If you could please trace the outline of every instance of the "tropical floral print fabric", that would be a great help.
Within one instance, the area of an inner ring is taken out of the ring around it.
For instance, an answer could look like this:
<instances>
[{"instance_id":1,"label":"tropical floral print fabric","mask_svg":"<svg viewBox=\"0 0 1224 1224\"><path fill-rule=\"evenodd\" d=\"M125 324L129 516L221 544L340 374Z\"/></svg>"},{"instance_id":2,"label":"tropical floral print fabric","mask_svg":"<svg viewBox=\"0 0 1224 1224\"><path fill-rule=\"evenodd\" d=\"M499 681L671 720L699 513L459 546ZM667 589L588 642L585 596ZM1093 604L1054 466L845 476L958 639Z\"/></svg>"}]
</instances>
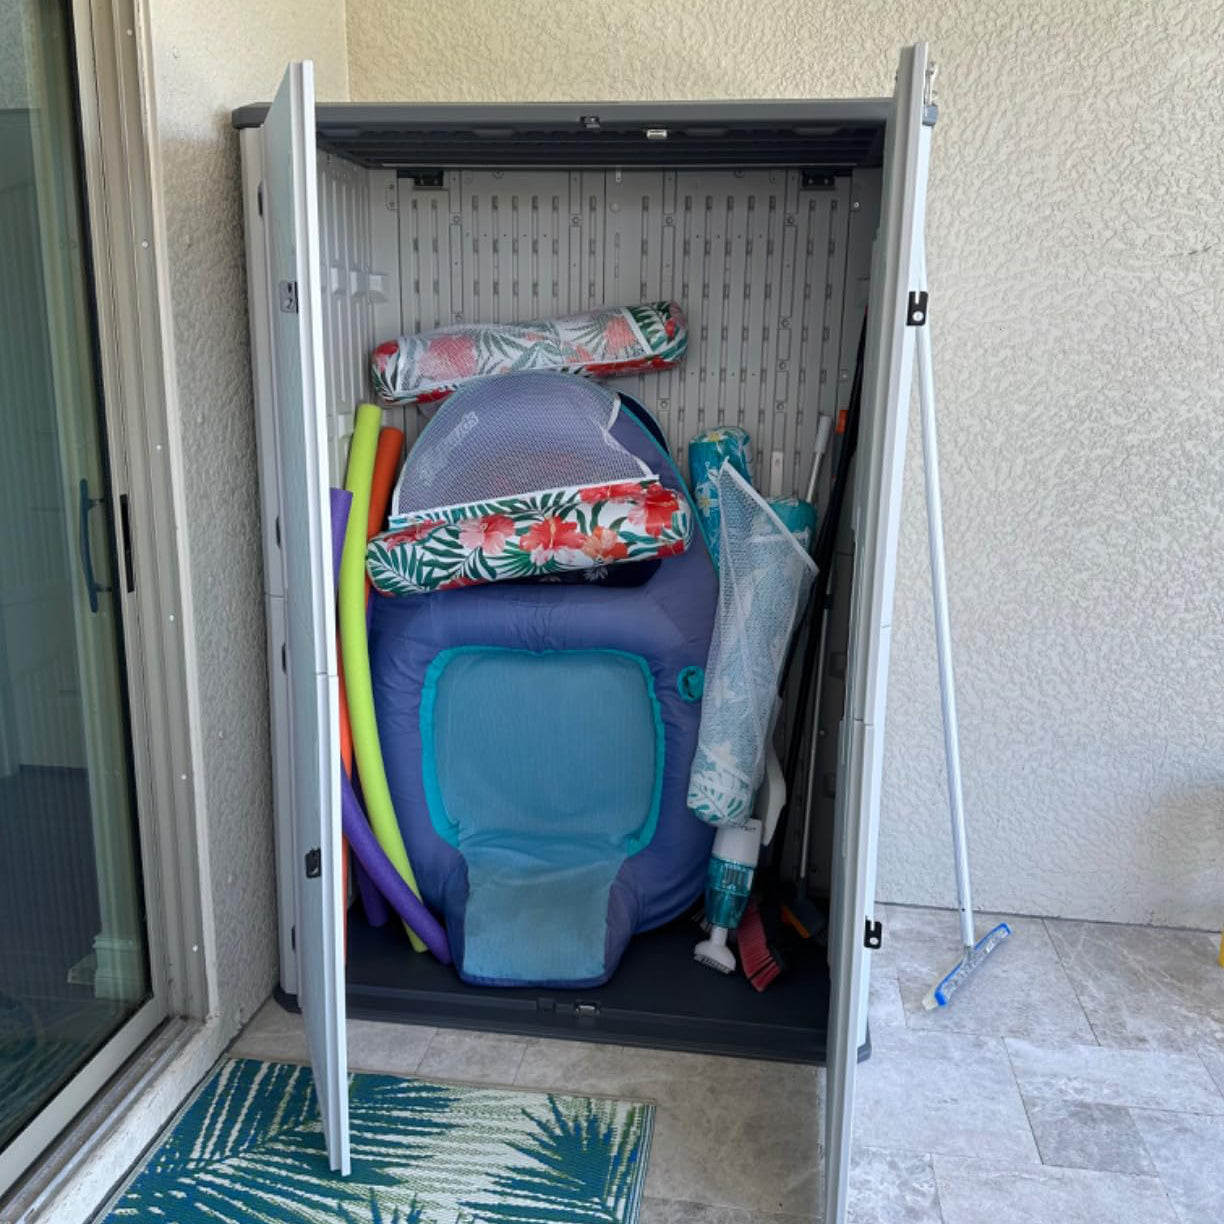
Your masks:
<instances>
[{"instance_id":1,"label":"tropical floral print fabric","mask_svg":"<svg viewBox=\"0 0 1224 1224\"><path fill-rule=\"evenodd\" d=\"M440 400L465 383L484 376L532 370L552 370L598 378L672 367L682 358L687 344L687 328L682 309L674 301L596 310L559 319L497 325L461 325L399 338L376 348L371 363L371 381L377 395L387 404L429 403Z\"/></svg>"},{"instance_id":2,"label":"tropical floral print fabric","mask_svg":"<svg viewBox=\"0 0 1224 1224\"><path fill-rule=\"evenodd\" d=\"M223 1062L116 1201L103 1224L465 1224L634 1224L638 1220L653 1125L653 1106L644 1103L443 1084L371 1074L352 1074L349 1084L352 1170L347 1178L330 1172L309 1068L241 1059Z\"/></svg>"},{"instance_id":3,"label":"tropical floral print fabric","mask_svg":"<svg viewBox=\"0 0 1224 1224\"><path fill-rule=\"evenodd\" d=\"M751 481L752 455L749 435L744 429L733 426L720 426L715 429L698 434L690 441L688 451L690 479L699 518L716 568L719 562L720 522L718 495L718 472L724 462L728 462L747 480Z\"/></svg>"},{"instance_id":4,"label":"tropical floral print fabric","mask_svg":"<svg viewBox=\"0 0 1224 1224\"><path fill-rule=\"evenodd\" d=\"M448 509L373 538L367 550L367 567L374 588L388 595L415 594L510 579L519 579L582 570L597 578L607 565L669 557L687 549L693 526L688 500L650 476L639 480L559 489Z\"/></svg>"}]
</instances>

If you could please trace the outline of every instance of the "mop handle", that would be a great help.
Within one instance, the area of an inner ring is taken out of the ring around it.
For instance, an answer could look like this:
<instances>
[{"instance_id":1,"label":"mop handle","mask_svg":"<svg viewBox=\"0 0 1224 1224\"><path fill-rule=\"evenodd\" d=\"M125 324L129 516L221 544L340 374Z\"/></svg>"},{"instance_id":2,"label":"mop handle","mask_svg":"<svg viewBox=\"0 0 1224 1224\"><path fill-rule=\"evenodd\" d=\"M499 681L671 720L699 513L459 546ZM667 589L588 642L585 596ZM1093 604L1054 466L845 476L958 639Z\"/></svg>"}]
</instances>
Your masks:
<instances>
[{"instance_id":1,"label":"mop handle","mask_svg":"<svg viewBox=\"0 0 1224 1224\"><path fill-rule=\"evenodd\" d=\"M917 328L917 358L922 435L924 476L933 605L946 762L962 943L967 949L974 946L975 936L965 824L947 589L939 471L935 396L930 325L927 321ZM924 245L919 244L919 282L926 283L926 258Z\"/></svg>"},{"instance_id":2,"label":"mop handle","mask_svg":"<svg viewBox=\"0 0 1224 1224\"><path fill-rule=\"evenodd\" d=\"M820 416L818 424L816 441L814 449L814 456L805 497L808 502L815 505L818 479L822 460L826 450L832 429L832 418L828 416Z\"/></svg>"}]
</instances>

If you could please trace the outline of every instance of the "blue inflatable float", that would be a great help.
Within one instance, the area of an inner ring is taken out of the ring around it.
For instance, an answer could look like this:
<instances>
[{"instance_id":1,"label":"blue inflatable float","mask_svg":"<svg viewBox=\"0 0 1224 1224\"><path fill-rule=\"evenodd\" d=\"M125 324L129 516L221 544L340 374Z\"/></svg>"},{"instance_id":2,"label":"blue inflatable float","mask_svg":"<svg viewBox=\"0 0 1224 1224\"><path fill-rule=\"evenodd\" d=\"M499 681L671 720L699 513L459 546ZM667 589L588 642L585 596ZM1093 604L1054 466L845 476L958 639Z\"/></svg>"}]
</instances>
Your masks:
<instances>
[{"instance_id":1,"label":"blue inflatable float","mask_svg":"<svg viewBox=\"0 0 1224 1224\"><path fill-rule=\"evenodd\" d=\"M396 813L425 903L443 916L456 967L465 981L485 984L578 987L603 983L613 973L632 934L669 922L694 902L703 888L713 831L687 811L686 797L701 713L701 687L717 599L717 579L703 535L696 531L687 550L664 559L608 567L599 582L575 573L567 581L507 582L374 600L370 645L379 732ZM624 397L610 431L612 438L655 471L664 486L689 499L655 422L642 407Z\"/></svg>"}]
</instances>

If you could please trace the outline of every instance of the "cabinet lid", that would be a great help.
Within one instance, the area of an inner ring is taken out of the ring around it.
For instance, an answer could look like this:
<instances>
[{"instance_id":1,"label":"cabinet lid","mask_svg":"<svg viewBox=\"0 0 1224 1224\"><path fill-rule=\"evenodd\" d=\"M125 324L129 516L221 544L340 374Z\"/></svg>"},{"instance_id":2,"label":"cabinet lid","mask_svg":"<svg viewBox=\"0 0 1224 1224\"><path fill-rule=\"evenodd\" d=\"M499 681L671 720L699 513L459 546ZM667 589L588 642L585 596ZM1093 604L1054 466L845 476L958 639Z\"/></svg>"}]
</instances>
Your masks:
<instances>
[{"instance_id":1,"label":"cabinet lid","mask_svg":"<svg viewBox=\"0 0 1224 1224\"><path fill-rule=\"evenodd\" d=\"M332 103L316 107L319 146L364 166L397 169L466 166L710 166L794 165L834 171L881 164L884 127L893 110L892 99L726 101L721 102L466 104ZM234 110L231 123L238 129L262 126L268 105L255 103Z\"/></svg>"}]
</instances>

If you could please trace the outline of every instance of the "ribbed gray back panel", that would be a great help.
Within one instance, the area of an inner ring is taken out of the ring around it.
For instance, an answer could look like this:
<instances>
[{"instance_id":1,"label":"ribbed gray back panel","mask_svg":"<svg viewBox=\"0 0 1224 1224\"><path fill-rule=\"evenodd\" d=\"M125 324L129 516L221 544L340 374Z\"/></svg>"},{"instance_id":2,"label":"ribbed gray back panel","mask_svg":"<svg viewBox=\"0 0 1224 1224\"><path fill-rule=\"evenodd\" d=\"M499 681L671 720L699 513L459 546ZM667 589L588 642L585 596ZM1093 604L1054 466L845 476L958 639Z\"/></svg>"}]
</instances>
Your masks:
<instances>
[{"instance_id":1,"label":"ribbed gray back panel","mask_svg":"<svg viewBox=\"0 0 1224 1224\"><path fill-rule=\"evenodd\" d=\"M399 180L401 327L406 334L458 322L506 322L565 314L596 306L676 298L690 322L689 354L677 369L615 381L656 413L682 467L691 435L721 423L742 424L753 435L757 487L770 491L772 455L781 454L782 493L802 492L807 484L819 413L834 415L839 405L842 297L845 279L849 197L848 178L824 189L804 189L798 170L694 171L466 171L446 172L441 187L421 187L409 179Z\"/></svg>"}]
</instances>

